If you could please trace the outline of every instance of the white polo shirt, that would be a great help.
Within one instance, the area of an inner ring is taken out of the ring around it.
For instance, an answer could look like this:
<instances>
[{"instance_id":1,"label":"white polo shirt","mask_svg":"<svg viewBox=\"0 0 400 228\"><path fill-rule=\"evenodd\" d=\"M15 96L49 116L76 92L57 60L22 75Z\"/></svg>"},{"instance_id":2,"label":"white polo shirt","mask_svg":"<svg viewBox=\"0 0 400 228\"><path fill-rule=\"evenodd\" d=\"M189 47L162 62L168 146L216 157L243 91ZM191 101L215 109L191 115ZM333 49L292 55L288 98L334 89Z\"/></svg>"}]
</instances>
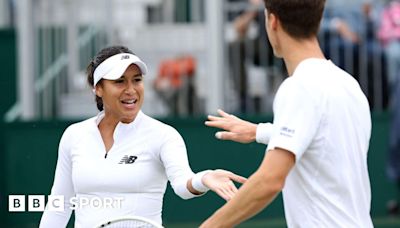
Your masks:
<instances>
[{"instance_id":1,"label":"white polo shirt","mask_svg":"<svg viewBox=\"0 0 400 228\"><path fill-rule=\"evenodd\" d=\"M75 209L75 228L93 227L110 218L129 215L141 216L157 222L161 224L161 218L163 198L169 179L176 194L185 199L196 197L186 189L187 180L194 175L189 165L185 145L183 139L175 129L140 112L131 124L118 123L114 132L114 144L105 157L106 151L97 125L104 116L102 111L98 116L69 126L64 133L60 142L58 160L51 195L55 196L60 195L65 196L65 210L60 212L46 210L43 214L40 226L42 228L65 227L70 217L72 207L75 203L69 203L69 199L76 197L74 202L84 199L117 200L110 206L102 206L94 205L80 206Z\"/></svg>"},{"instance_id":2,"label":"white polo shirt","mask_svg":"<svg viewBox=\"0 0 400 228\"><path fill-rule=\"evenodd\" d=\"M287 78L280 87L276 95L273 107L274 111L273 132L267 150L279 147L290 151L296 155L296 164L287 177L283 191L285 214L288 227L321 228L361 228L373 227L370 215L371 192L367 164L367 154L371 132L371 120L368 102L359 85L353 77L336 66L331 61L320 59L307 59L300 63L291 77Z\"/></svg>"}]
</instances>

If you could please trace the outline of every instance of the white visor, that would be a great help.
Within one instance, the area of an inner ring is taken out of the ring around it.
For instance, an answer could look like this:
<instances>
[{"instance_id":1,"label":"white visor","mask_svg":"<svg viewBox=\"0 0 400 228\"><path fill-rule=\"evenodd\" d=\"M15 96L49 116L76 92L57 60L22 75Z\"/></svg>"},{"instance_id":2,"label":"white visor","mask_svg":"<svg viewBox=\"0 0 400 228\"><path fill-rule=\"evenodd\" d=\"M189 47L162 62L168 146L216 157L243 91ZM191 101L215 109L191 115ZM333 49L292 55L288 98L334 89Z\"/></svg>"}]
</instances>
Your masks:
<instances>
[{"instance_id":1,"label":"white visor","mask_svg":"<svg viewBox=\"0 0 400 228\"><path fill-rule=\"evenodd\" d=\"M142 61L135 55L128 53L120 53L110 57L104 61L95 69L94 74L94 81L93 86L95 87L98 82L102 79L115 80L121 77L128 67L132 64L137 65L141 71L142 74L145 75L147 74L147 68L146 64Z\"/></svg>"}]
</instances>

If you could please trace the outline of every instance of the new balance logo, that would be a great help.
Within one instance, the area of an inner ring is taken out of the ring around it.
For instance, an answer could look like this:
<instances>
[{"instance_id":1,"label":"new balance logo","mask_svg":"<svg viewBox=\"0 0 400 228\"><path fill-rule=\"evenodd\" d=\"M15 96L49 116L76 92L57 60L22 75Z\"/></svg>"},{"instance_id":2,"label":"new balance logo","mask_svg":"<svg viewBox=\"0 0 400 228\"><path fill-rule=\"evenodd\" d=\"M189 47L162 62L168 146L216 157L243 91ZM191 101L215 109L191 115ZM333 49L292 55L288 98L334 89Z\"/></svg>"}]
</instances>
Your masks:
<instances>
[{"instance_id":1,"label":"new balance logo","mask_svg":"<svg viewBox=\"0 0 400 228\"><path fill-rule=\"evenodd\" d=\"M133 156L125 155L118 164L130 164L134 163L137 158L137 156Z\"/></svg>"},{"instance_id":2,"label":"new balance logo","mask_svg":"<svg viewBox=\"0 0 400 228\"><path fill-rule=\"evenodd\" d=\"M131 57L128 55L122 55L121 58L121 60L125 59L129 59Z\"/></svg>"}]
</instances>

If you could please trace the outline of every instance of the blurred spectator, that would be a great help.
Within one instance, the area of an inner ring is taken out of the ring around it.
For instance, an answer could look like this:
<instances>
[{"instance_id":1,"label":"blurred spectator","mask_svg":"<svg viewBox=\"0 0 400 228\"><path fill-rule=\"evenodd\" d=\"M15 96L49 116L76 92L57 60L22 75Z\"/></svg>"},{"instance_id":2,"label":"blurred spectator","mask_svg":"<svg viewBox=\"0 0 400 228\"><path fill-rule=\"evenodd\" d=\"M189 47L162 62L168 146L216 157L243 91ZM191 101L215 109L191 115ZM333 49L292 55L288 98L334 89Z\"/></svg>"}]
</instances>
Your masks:
<instances>
[{"instance_id":1,"label":"blurred spectator","mask_svg":"<svg viewBox=\"0 0 400 228\"><path fill-rule=\"evenodd\" d=\"M324 13L324 19L321 24L321 31L322 45L325 55L345 70L351 72L360 83L369 100L372 109L378 101L384 107L386 107L388 94L386 94L386 88L387 82L384 64L384 55L375 34L379 24L379 13L381 9L381 5L379 1L363 0L348 2L346 5L344 1L335 0L337 1L328 1L327 7ZM379 92L382 96L382 100L374 100ZM380 80L379 85L383 85L377 89L376 80Z\"/></svg>"},{"instance_id":2,"label":"blurred spectator","mask_svg":"<svg viewBox=\"0 0 400 228\"><path fill-rule=\"evenodd\" d=\"M388 202L388 212L393 215L398 213L400 208L399 209L400 199L400 135L399 131L400 127L400 81L398 79L393 87L394 89L392 94L391 105L391 117L390 128L389 147L389 151L387 171L389 178L395 183L396 187L396 197ZM400 73L398 71L398 76Z\"/></svg>"},{"instance_id":3,"label":"blurred spectator","mask_svg":"<svg viewBox=\"0 0 400 228\"><path fill-rule=\"evenodd\" d=\"M380 6L379 2L373 2L370 0L360 0L344 4L343 1L336 0L334 1L328 1L328 3L324 13L324 19L321 24L321 32L329 39L325 41L325 53L330 54L333 48L328 47L333 43L339 47L339 49L347 48L351 48L354 50L353 54L357 54L361 45L367 45L369 52L375 52L377 47L376 38L374 32L378 26ZM345 58L341 58L342 65L344 65Z\"/></svg>"},{"instance_id":4,"label":"blurred spectator","mask_svg":"<svg viewBox=\"0 0 400 228\"><path fill-rule=\"evenodd\" d=\"M399 213L400 191L400 135L399 131L400 127L400 79L399 81L400 73L400 2L397 0L395 1L390 1L385 7L382 13L381 25L378 32L378 36L384 47L387 60L387 64L389 84L391 99L390 105L391 119L390 126L389 151L387 171L390 179L396 184L397 190L396 197L388 202L388 212L393 215Z\"/></svg>"},{"instance_id":5,"label":"blurred spectator","mask_svg":"<svg viewBox=\"0 0 400 228\"><path fill-rule=\"evenodd\" d=\"M354 45L360 43L360 34L363 29L363 25L359 23L362 17L361 8L361 1L356 1L348 2L347 4L343 1L339 0L327 1L323 17L321 24L321 32L325 33L329 36L337 35L338 40L335 40L342 45ZM328 45L329 45L329 42L323 42ZM327 51L330 50L326 47Z\"/></svg>"},{"instance_id":6,"label":"blurred spectator","mask_svg":"<svg viewBox=\"0 0 400 228\"><path fill-rule=\"evenodd\" d=\"M229 45L229 60L232 66L231 71L231 75L233 76L234 88L238 93L240 103L238 108L240 112L253 112L258 113L263 111L263 98L268 97L267 94L269 90L268 75L268 67L273 66L276 60L273 55L272 49L268 41L265 29L265 21L263 0L230 0L229 2L242 8L242 10L230 14L229 18L232 22L234 34Z\"/></svg>"},{"instance_id":7,"label":"blurred spectator","mask_svg":"<svg viewBox=\"0 0 400 228\"><path fill-rule=\"evenodd\" d=\"M362 38L359 44L360 51L359 53L361 60L358 64L362 65L358 67L358 75L362 76L362 73L366 74L367 78L367 97L370 102L371 108L375 108L378 102L382 104L382 108L387 108L389 99L388 80L388 75L386 67L386 57L377 37L376 31L378 30L380 22L380 15L382 11L382 5L380 1L376 1L368 0L362 4L361 9L363 24L364 28L360 32ZM379 101L377 95L380 92L382 96L382 100ZM366 67L365 71L360 71L361 67ZM379 89L376 84L381 85Z\"/></svg>"},{"instance_id":8,"label":"blurred spectator","mask_svg":"<svg viewBox=\"0 0 400 228\"><path fill-rule=\"evenodd\" d=\"M194 84L194 77L196 70L196 60L191 56L181 56L173 59L166 59L160 64L157 77L154 82L155 91L159 94L161 99L168 105L173 115L179 115L194 114L196 104L196 94Z\"/></svg>"},{"instance_id":9,"label":"blurred spectator","mask_svg":"<svg viewBox=\"0 0 400 228\"><path fill-rule=\"evenodd\" d=\"M397 0L390 2L383 11L381 21L381 25L379 29L378 36L380 40L384 46L387 59L388 79L391 90L395 86L397 78L398 78L400 69L400 2Z\"/></svg>"},{"instance_id":10,"label":"blurred spectator","mask_svg":"<svg viewBox=\"0 0 400 228\"><path fill-rule=\"evenodd\" d=\"M260 10L262 10L261 5L262 7L262 1L260 0L248 0L250 7L241 13L241 14L234 18L234 27L240 38L241 38L245 37L250 26L250 25L253 21L258 19L257 17Z\"/></svg>"}]
</instances>

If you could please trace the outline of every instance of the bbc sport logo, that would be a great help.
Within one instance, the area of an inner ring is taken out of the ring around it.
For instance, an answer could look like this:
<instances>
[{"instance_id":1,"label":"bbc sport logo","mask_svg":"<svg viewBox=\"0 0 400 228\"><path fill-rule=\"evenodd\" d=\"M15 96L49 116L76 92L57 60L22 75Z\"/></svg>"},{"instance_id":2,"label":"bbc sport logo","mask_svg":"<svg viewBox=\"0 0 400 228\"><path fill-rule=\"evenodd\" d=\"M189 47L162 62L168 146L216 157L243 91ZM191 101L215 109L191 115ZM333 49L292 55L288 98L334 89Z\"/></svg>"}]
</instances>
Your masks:
<instances>
[{"instance_id":1,"label":"bbc sport logo","mask_svg":"<svg viewBox=\"0 0 400 228\"><path fill-rule=\"evenodd\" d=\"M65 197L61 195L51 195L47 197L47 206L46 210L53 211L64 211L66 206L67 205L72 210L85 207L97 208L101 208L105 209L110 208L121 208L121 204L123 200L123 197L81 197L72 197L67 201L70 204L65 204ZM9 207L9 212L26 212L26 204L28 207L27 211L32 212L44 212L46 203L45 200L45 195L28 195L26 202L26 195L9 195L8 199Z\"/></svg>"}]
</instances>

